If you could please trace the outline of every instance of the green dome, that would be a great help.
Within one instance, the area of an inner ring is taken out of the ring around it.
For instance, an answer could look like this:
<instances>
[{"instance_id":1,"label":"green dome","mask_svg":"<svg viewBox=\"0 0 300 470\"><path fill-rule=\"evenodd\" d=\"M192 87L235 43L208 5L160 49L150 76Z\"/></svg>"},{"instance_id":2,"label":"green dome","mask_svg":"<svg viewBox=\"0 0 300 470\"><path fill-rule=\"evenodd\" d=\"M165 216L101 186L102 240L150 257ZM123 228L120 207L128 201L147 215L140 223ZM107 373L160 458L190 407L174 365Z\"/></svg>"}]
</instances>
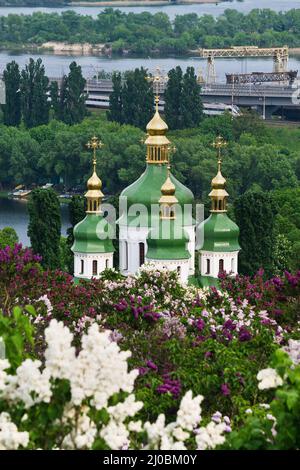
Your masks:
<instances>
[{"instance_id":1,"label":"green dome","mask_svg":"<svg viewBox=\"0 0 300 470\"><path fill-rule=\"evenodd\" d=\"M109 227L108 223L103 216L96 214L87 214L85 218L77 224L74 228L74 243L71 249L73 252L86 253L110 253L114 252L114 249L112 241L109 237L101 239L101 233L103 234L108 233ZM100 226L98 225L101 221L102 223Z\"/></svg>"},{"instance_id":2,"label":"green dome","mask_svg":"<svg viewBox=\"0 0 300 470\"><path fill-rule=\"evenodd\" d=\"M150 260L170 260L189 259L191 256L187 248L187 244L189 241L189 237L183 228L176 223L176 220L164 220L164 219L159 222L157 229L153 228L150 232L147 239L148 250L145 257Z\"/></svg>"},{"instance_id":3,"label":"green dome","mask_svg":"<svg viewBox=\"0 0 300 470\"><path fill-rule=\"evenodd\" d=\"M211 213L210 217L203 222L199 224L196 230L197 234L197 239L201 240L196 247L197 250L220 252L231 252L240 250L238 238L239 238L239 227L228 217L227 213Z\"/></svg>"},{"instance_id":4,"label":"green dome","mask_svg":"<svg viewBox=\"0 0 300 470\"><path fill-rule=\"evenodd\" d=\"M133 204L141 204L147 207L149 216L150 214L151 204L157 204L161 196L161 186L165 183L167 176L167 164L148 164L144 173L140 177L140 178L122 191L120 198L127 198L127 206L128 210ZM171 180L174 184L176 188L176 195L179 205L183 206L185 204L193 204L194 200L193 193L172 175L170 175ZM141 225L146 226L148 225L148 220L141 220ZM186 216L186 223L183 225L190 225L191 221L190 222ZM122 224L122 215L118 223Z\"/></svg>"}]
</instances>

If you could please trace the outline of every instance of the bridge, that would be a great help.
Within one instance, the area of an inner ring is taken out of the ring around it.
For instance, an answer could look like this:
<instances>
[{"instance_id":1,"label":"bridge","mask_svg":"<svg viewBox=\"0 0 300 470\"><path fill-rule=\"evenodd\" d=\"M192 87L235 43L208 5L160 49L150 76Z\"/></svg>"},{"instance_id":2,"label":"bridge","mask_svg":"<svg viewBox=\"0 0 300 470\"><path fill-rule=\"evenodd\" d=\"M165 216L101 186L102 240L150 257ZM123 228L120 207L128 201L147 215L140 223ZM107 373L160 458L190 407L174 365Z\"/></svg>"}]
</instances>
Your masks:
<instances>
[{"instance_id":1,"label":"bridge","mask_svg":"<svg viewBox=\"0 0 300 470\"><path fill-rule=\"evenodd\" d=\"M256 109L265 117L269 117L276 112L292 112L300 118L300 89L296 82L291 85L269 85L257 83L238 84L234 83L230 84L204 84L201 89L201 96L204 103L222 103L231 105L233 104L243 108L252 108ZM109 96L112 91L113 87L111 80L87 80L86 91L88 93L87 106L97 108L108 108L109 104ZM160 109L163 110L164 103L163 99L165 84L162 84L160 88Z\"/></svg>"}]
</instances>

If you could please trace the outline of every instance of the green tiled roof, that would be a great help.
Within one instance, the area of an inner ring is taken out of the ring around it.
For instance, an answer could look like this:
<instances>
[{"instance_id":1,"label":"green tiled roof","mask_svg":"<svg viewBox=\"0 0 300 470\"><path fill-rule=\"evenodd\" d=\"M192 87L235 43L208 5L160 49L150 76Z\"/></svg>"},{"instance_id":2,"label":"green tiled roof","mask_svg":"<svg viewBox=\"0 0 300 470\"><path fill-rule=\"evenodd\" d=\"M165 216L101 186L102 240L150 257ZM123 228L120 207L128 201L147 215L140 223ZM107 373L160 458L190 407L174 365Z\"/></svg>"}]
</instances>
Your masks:
<instances>
[{"instance_id":1,"label":"green tiled roof","mask_svg":"<svg viewBox=\"0 0 300 470\"><path fill-rule=\"evenodd\" d=\"M114 252L112 240L106 236L109 229L109 225L102 215L92 214L87 214L85 218L74 227L74 243L72 247L72 252L89 253L109 253Z\"/></svg>"},{"instance_id":2,"label":"green tiled roof","mask_svg":"<svg viewBox=\"0 0 300 470\"><path fill-rule=\"evenodd\" d=\"M157 229L153 228L150 233L147 239L148 250L145 256L149 259L173 260L185 259L189 259L191 255L188 250L187 245L189 238L184 229L174 220L160 220Z\"/></svg>"},{"instance_id":3,"label":"green tiled roof","mask_svg":"<svg viewBox=\"0 0 300 470\"><path fill-rule=\"evenodd\" d=\"M211 213L210 217L206 220L197 226L197 239L199 240L196 249L200 249L205 251L224 252L222 251L229 252L241 250L240 249L238 238L239 238L239 227L228 217L227 213Z\"/></svg>"}]
</instances>

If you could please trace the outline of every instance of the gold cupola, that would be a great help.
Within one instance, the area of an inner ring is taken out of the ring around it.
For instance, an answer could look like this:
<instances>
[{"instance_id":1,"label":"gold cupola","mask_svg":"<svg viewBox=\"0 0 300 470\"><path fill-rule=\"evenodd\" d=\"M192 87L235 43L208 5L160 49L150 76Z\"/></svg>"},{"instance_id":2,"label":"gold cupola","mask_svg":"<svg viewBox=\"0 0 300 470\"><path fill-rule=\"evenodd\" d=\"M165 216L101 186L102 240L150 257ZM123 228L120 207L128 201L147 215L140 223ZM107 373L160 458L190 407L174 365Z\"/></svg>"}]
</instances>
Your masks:
<instances>
[{"instance_id":1,"label":"gold cupola","mask_svg":"<svg viewBox=\"0 0 300 470\"><path fill-rule=\"evenodd\" d=\"M102 188L102 181L98 176L96 172L96 166L97 162L96 155L96 150L103 146L102 142L94 136L91 140L87 145L87 147L93 150L93 162L92 160L93 167L93 171L92 175L87 182L87 186L88 190L85 194L87 201L87 209L86 214L97 214L101 213L101 203L104 195L101 190Z\"/></svg>"},{"instance_id":2,"label":"gold cupola","mask_svg":"<svg viewBox=\"0 0 300 470\"><path fill-rule=\"evenodd\" d=\"M168 130L168 126L165 121L161 118L158 107L159 105L159 93L158 89L161 79L162 78L158 75L153 78L148 78L153 81L153 85L157 86L156 87L155 106L155 113L153 117L149 122L146 127L147 135L145 142L144 142L147 148L146 157L146 162L150 164L156 164L169 163L169 156L170 142L166 136Z\"/></svg>"},{"instance_id":3,"label":"gold cupola","mask_svg":"<svg viewBox=\"0 0 300 470\"><path fill-rule=\"evenodd\" d=\"M217 149L218 153L218 171L216 176L212 180L211 187L212 185L212 190L209 194L212 201L212 207L211 212L218 212L218 213L227 211L227 197L229 196L225 188L226 180L222 174L221 170L222 164L221 153L221 149L227 145L227 144L220 135L219 135L213 145Z\"/></svg>"},{"instance_id":4,"label":"gold cupola","mask_svg":"<svg viewBox=\"0 0 300 470\"><path fill-rule=\"evenodd\" d=\"M175 206L178 202L178 201L175 195L176 188L171 180L170 175L170 166L168 166L168 171L167 178L161 188L161 196L159 200L160 208L160 219L175 219L176 216L175 211Z\"/></svg>"}]
</instances>

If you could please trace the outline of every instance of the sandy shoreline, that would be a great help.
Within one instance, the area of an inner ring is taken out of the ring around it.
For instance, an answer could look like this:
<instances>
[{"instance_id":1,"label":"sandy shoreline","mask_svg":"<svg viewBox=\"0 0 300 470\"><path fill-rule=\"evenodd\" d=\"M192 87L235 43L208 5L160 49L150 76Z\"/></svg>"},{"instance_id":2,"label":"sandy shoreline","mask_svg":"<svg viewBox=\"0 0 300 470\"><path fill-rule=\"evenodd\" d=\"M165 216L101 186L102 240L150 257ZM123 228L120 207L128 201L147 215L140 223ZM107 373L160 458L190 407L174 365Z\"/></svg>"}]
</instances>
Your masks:
<instances>
[{"instance_id":1,"label":"sandy shoreline","mask_svg":"<svg viewBox=\"0 0 300 470\"><path fill-rule=\"evenodd\" d=\"M72 2L68 5L73 6L89 7L102 6L144 6L160 6L173 5L167 0L109 0L111 1L95 2L88 2L82 1L76 2ZM223 0L178 0L176 4L203 4L212 3L216 4L221 2Z\"/></svg>"}]
</instances>

